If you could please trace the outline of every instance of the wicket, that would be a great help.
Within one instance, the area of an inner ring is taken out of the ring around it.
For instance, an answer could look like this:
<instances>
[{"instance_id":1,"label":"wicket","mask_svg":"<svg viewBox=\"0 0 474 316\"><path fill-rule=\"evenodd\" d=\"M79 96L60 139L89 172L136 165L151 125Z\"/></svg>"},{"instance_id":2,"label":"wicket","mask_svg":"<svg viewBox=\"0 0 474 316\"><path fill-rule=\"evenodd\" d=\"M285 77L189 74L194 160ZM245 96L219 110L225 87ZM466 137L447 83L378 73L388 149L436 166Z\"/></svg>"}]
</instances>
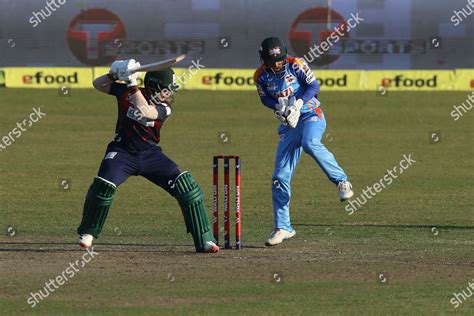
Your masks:
<instances>
[{"instance_id":1,"label":"wicket","mask_svg":"<svg viewBox=\"0 0 474 316\"><path fill-rule=\"evenodd\" d=\"M241 249L241 187L240 156L228 156L220 155L213 157L213 231L214 237L218 244L219 238L219 188L218 190L219 182L219 160L224 159L224 245L225 249L232 249L230 241L230 161L232 158L235 162L235 236L236 240L235 249Z\"/></svg>"}]
</instances>

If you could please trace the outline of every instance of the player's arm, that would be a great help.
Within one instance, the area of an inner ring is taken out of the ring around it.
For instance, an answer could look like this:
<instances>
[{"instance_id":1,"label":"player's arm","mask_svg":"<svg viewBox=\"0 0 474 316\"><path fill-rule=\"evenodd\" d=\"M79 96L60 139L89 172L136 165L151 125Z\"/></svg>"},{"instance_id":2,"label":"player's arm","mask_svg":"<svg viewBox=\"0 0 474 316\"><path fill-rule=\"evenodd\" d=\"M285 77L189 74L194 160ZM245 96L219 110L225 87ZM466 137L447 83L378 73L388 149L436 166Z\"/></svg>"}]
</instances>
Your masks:
<instances>
[{"instance_id":1,"label":"player's arm","mask_svg":"<svg viewBox=\"0 0 474 316\"><path fill-rule=\"evenodd\" d=\"M296 67L296 73L298 81L300 85L304 90L299 98L305 103L313 98L317 96L320 90L320 87L316 79L314 74L305 61L301 59L296 59L295 62L294 67Z\"/></svg>"},{"instance_id":2,"label":"player's arm","mask_svg":"<svg viewBox=\"0 0 474 316\"><path fill-rule=\"evenodd\" d=\"M138 75L137 73L131 73L130 70L141 65L133 59L122 61L117 61L112 64L110 73L113 74L117 73L118 79L126 82L129 95L129 100L139 112L139 115L147 119L154 120L158 119L158 112L155 107L155 106L148 104L148 102L141 92L138 87L137 81ZM114 63L118 63L116 67L114 67Z\"/></svg>"},{"instance_id":3,"label":"player's arm","mask_svg":"<svg viewBox=\"0 0 474 316\"><path fill-rule=\"evenodd\" d=\"M284 107L283 117L286 117L286 122L291 128L295 128L297 126L301 112L300 111L304 104L310 100L314 97L316 97L319 92L319 85L313 73L305 61L301 59L296 58L292 66L295 70L296 75L301 88L303 90L299 95L298 99L293 95L290 96L287 101L288 105Z\"/></svg>"},{"instance_id":4,"label":"player's arm","mask_svg":"<svg viewBox=\"0 0 474 316\"><path fill-rule=\"evenodd\" d=\"M101 92L108 94L110 93L111 86L116 80L113 76L109 74L105 74L96 78L93 82L93 85L95 89Z\"/></svg>"},{"instance_id":5,"label":"player's arm","mask_svg":"<svg viewBox=\"0 0 474 316\"><path fill-rule=\"evenodd\" d=\"M130 94L129 100L140 113L143 117L151 120L155 120L159 118L158 106L150 105L136 85L128 87Z\"/></svg>"},{"instance_id":6,"label":"player's arm","mask_svg":"<svg viewBox=\"0 0 474 316\"><path fill-rule=\"evenodd\" d=\"M278 103L278 99L275 98L267 95L264 95L260 94L260 87L257 83L257 88L259 91L260 99L263 105L273 110L275 110L275 105L279 104Z\"/></svg>"},{"instance_id":7,"label":"player's arm","mask_svg":"<svg viewBox=\"0 0 474 316\"><path fill-rule=\"evenodd\" d=\"M138 87L137 81L138 73L130 73L130 69L140 66L140 63L135 61L133 58L128 60L122 60L114 61L112 64L108 75L105 75L110 79L118 79L126 82L126 85L122 84L112 83L107 93L113 94L117 96L121 95L125 89L128 89L129 95L129 100L139 112L139 115L147 119L156 120L159 115L157 109L154 105L150 105L141 92ZM99 85L102 82L98 82Z\"/></svg>"},{"instance_id":8,"label":"player's arm","mask_svg":"<svg viewBox=\"0 0 474 316\"><path fill-rule=\"evenodd\" d=\"M132 66L136 64L135 60L131 59L132 60L118 60L113 62L110 68L109 73L98 77L93 81L93 85L95 89L103 93L114 95L118 97L127 90L125 84L118 83L115 81L119 80L119 73L121 70L123 74L126 71L129 64Z\"/></svg>"},{"instance_id":9,"label":"player's arm","mask_svg":"<svg viewBox=\"0 0 474 316\"><path fill-rule=\"evenodd\" d=\"M258 69L254 76L254 80L259 95L262 103L267 107L273 110L276 117L280 122L286 125L286 119L285 115L286 107L288 104L288 99L281 97L277 99L271 96L267 91L264 85L261 81L258 76Z\"/></svg>"},{"instance_id":10,"label":"player's arm","mask_svg":"<svg viewBox=\"0 0 474 316\"><path fill-rule=\"evenodd\" d=\"M265 86L261 80L258 76L258 70L257 70L254 76L254 81L262 104L269 108L273 110L275 110L275 105L279 104L278 103L278 100L270 95L268 93L265 87Z\"/></svg>"}]
</instances>

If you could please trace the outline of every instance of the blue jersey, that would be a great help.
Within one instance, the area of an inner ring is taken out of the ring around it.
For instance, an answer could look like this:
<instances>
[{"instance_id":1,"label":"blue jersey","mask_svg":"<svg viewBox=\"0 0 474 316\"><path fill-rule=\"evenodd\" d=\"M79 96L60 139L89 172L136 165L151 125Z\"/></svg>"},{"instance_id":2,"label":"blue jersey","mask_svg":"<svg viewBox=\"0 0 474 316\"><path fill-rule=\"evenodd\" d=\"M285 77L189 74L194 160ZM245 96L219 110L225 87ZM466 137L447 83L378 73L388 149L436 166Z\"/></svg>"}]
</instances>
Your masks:
<instances>
[{"instance_id":1,"label":"blue jersey","mask_svg":"<svg viewBox=\"0 0 474 316\"><path fill-rule=\"evenodd\" d=\"M263 64L255 71L254 80L261 100L264 105L274 110L279 97L287 97L293 94L297 99L301 99L305 102L301 109L301 113L315 112L320 103L317 99L317 95L319 92L319 85L312 71L304 60L296 57L288 56L284 68L281 72L276 74L271 71L266 69Z\"/></svg>"}]
</instances>

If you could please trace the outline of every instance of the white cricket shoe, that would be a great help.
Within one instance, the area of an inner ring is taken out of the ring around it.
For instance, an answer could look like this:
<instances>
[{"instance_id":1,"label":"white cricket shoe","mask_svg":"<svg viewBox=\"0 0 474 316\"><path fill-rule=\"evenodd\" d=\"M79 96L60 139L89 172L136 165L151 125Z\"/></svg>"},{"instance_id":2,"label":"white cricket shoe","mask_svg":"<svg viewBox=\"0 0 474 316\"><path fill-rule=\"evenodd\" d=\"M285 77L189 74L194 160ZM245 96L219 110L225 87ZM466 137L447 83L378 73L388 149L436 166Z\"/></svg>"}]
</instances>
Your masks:
<instances>
[{"instance_id":1,"label":"white cricket shoe","mask_svg":"<svg viewBox=\"0 0 474 316\"><path fill-rule=\"evenodd\" d=\"M211 241L207 241L204 245L204 252L207 253L216 253L221 249L215 243Z\"/></svg>"},{"instance_id":2,"label":"white cricket shoe","mask_svg":"<svg viewBox=\"0 0 474 316\"><path fill-rule=\"evenodd\" d=\"M92 247L93 236L89 234L80 234L78 238L78 243L81 248L86 250Z\"/></svg>"},{"instance_id":3,"label":"white cricket shoe","mask_svg":"<svg viewBox=\"0 0 474 316\"><path fill-rule=\"evenodd\" d=\"M272 233L270 237L266 242L265 245L268 246L273 246L277 245L281 243L285 240L293 237L297 234L295 230L291 231L292 232L282 229L275 229Z\"/></svg>"},{"instance_id":4,"label":"white cricket shoe","mask_svg":"<svg viewBox=\"0 0 474 316\"><path fill-rule=\"evenodd\" d=\"M340 201L343 202L351 198L354 194L351 183L348 181L342 181L340 182L339 182L338 186Z\"/></svg>"}]
</instances>

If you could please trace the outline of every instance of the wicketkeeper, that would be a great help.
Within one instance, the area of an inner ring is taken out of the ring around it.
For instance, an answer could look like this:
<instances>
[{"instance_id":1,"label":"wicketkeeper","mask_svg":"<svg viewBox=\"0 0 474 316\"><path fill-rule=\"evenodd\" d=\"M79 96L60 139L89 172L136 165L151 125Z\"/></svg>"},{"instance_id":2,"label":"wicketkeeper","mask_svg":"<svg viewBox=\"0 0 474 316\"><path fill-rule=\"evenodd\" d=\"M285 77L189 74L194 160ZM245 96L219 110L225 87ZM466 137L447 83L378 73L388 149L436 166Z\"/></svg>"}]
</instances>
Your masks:
<instances>
[{"instance_id":1,"label":"wicketkeeper","mask_svg":"<svg viewBox=\"0 0 474 316\"><path fill-rule=\"evenodd\" d=\"M276 117L281 123L278 130L279 142L276 154L273 178L272 194L274 214L274 230L265 245L271 246L279 244L284 240L293 237L296 233L291 224L289 211L291 192L290 181L303 151L312 157L326 175L338 188L340 200L344 201L353 196L352 187L345 172L338 164L333 154L320 142L326 127L326 121L318 99L319 85L312 71L304 60L293 56L288 56L286 47L281 40L275 37L271 37L263 40L259 51L262 64L255 72L254 78L261 101L267 107L273 110Z\"/></svg>"},{"instance_id":2,"label":"wicketkeeper","mask_svg":"<svg viewBox=\"0 0 474 316\"><path fill-rule=\"evenodd\" d=\"M174 162L163 153L159 145L160 139L160 130L172 111L172 104L178 89L174 72L171 68L159 71L147 72L144 79L145 89L137 87L137 73L133 74L129 71L140 64L133 59L116 61L111 66L109 74L103 75L94 80L93 85L99 91L117 97L118 115L115 138L108 146L98 173L88 191L84 206L82 221L77 230L79 235L78 242L81 247L86 249L91 247L93 238L99 238L117 189L123 183L131 176L142 176L165 190L177 200L181 208L187 230L193 236L196 252L218 253L219 248L215 243L204 201L203 193L191 174L187 171L182 172ZM125 81L126 84L118 83L117 80Z\"/></svg>"}]
</instances>

